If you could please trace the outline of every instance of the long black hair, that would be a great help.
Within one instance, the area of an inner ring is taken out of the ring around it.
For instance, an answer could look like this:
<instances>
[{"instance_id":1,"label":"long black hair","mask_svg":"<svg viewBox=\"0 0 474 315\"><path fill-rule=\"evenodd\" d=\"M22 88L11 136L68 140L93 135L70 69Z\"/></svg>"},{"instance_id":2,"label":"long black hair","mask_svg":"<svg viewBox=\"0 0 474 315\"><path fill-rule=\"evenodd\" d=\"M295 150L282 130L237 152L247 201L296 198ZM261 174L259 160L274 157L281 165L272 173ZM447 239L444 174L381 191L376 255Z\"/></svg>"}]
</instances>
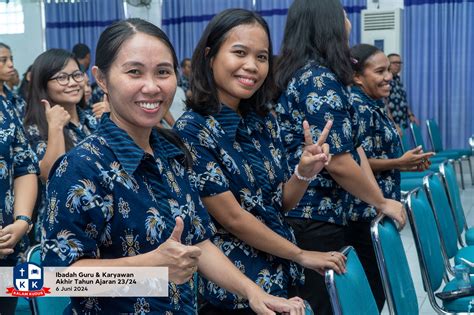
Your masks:
<instances>
[{"instance_id":1,"label":"long black hair","mask_svg":"<svg viewBox=\"0 0 474 315\"><path fill-rule=\"evenodd\" d=\"M218 96L216 84L211 67L211 59L216 56L223 43L227 38L229 31L240 25L245 25L258 24L264 29L268 37L268 41L269 45L268 50L268 61L269 65L268 74L262 85L249 99L241 101L239 105L239 111L244 114L250 111L254 111L258 114L265 115L269 112L268 103L271 98L271 91L274 85L273 76L273 57L272 46L269 29L267 23L261 16L254 12L243 9L227 9L215 16L209 23L203 33L192 56L192 72L190 80L192 95L186 102L188 108L193 110L203 115L210 115L218 113L221 105Z\"/></svg>"},{"instance_id":2,"label":"long black hair","mask_svg":"<svg viewBox=\"0 0 474 315\"><path fill-rule=\"evenodd\" d=\"M40 136L44 141L48 141L48 124L44 106L41 102L42 98L51 101L48 95L48 82L54 75L64 69L70 60L74 60L80 70L80 65L72 53L62 49L50 49L39 55L35 60L31 68L31 81L29 86L27 102L24 121L25 129L34 124L38 126ZM70 150L74 145L65 127L63 130L65 142L66 151ZM83 96L77 105L85 109L85 100Z\"/></svg>"},{"instance_id":3,"label":"long black hair","mask_svg":"<svg viewBox=\"0 0 474 315\"><path fill-rule=\"evenodd\" d=\"M329 68L343 84L347 85L351 83L352 79L352 73L347 32L345 26L345 21L344 10L339 0L295 0L289 8L280 55L276 63L275 70L275 76L277 91L276 97L286 89L288 83L298 69L305 65L309 60L313 60L321 65Z\"/></svg>"},{"instance_id":4,"label":"long black hair","mask_svg":"<svg viewBox=\"0 0 474 315\"><path fill-rule=\"evenodd\" d=\"M113 63L116 59L124 42L138 33L142 33L156 38L166 45L170 50L173 60L173 66L176 77L178 72L178 60L174 49L168 37L160 28L149 22L138 18L129 18L129 19L118 21L112 24L105 29L100 36L97 44L96 51L95 65L103 75L107 78L111 67ZM182 141L174 131L163 128L157 128L159 133L166 139L180 148L186 156L183 162L187 167L191 165L192 157Z\"/></svg>"}]
</instances>

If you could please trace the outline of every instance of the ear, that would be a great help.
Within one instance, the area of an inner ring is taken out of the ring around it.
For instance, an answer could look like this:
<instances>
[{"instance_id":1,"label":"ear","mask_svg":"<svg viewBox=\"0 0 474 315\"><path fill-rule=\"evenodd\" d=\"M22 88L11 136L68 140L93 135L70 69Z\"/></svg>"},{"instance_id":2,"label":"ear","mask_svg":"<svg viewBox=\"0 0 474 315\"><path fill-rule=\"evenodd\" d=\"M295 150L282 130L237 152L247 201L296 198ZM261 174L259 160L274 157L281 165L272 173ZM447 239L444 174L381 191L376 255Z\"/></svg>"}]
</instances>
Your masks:
<instances>
[{"instance_id":1,"label":"ear","mask_svg":"<svg viewBox=\"0 0 474 315\"><path fill-rule=\"evenodd\" d=\"M92 69L92 73L96 81L99 86L104 92L104 93L108 94L107 86L106 83L106 79L104 74L97 66L93 66Z\"/></svg>"},{"instance_id":2,"label":"ear","mask_svg":"<svg viewBox=\"0 0 474 315\"><path fill-rule=\"evenodd\" d=\"M361 86L363 85L362 76L359 74L355 74L354 76L354 80L353 80L356 85Z\"/></svg>"}]
</instances>

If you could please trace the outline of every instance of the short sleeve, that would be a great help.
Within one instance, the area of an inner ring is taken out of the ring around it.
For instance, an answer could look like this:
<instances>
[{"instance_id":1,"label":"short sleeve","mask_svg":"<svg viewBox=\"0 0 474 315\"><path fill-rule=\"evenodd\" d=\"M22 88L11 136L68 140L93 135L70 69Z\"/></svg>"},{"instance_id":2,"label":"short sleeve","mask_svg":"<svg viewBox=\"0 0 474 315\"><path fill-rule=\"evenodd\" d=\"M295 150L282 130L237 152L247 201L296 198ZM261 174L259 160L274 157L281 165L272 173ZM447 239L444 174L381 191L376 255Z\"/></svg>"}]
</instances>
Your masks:
<instances>
[{"instance_id":1,"label":"short sleeve","mask_svg":"<svg viewBox=\"0 0 474 315\"><path fill-rule=\"evenodd\" d=\"M67 266L82 258L100 258L99 244L106 228L106 221L113 213L113 204L112 195L104 190L102 186L95 184L100 182L97 175L99 171L90 158L85 158L80 150L72 150L66 155L56 161L51 170L47 190L47 197L48 203L43 223L42 236L42 252L44 265L51 266Z\"/></svg>"},{"instance_id":2,"label":"short sleeve","mask_svg":"<svg viewBox=\"0 0 474 315\"><path fill-rule=\"evenodd\" d=\"M45 154L47 146L47 142L41 138L37 125L30 125L26 127L26 135L33 149L37 156L40 162L43 158Z\"/></svg>"},{"instance_id":3,"label":"short sleeve","mask_svg":"<svg viewBox=\"0 0 474 315\"><path fill-rule=\"evenodd\" d=\"M193 160L193 164L192 168L195 174L196 186L201 197L213 196L229 190L229 184L219 164L218 147L215 136L205 127L196 122L190 115L185 120L180 122L183 124L176 129L180 136L191 153Z\"/></svg>"},{"instance_id":4,"label":"short sleeve","mask_svg":"<svg viewBox=\"0 0 474 315\"><path fill-rule=\"evenodd\" d=\"M14 178L29 174L39 174L38 160L35 154L31 148L27 140L23 129L20 123L15 127L15 137L13 145L13 150L14 154L13 161L13 174Z\"/></svg>"}]
</instances>

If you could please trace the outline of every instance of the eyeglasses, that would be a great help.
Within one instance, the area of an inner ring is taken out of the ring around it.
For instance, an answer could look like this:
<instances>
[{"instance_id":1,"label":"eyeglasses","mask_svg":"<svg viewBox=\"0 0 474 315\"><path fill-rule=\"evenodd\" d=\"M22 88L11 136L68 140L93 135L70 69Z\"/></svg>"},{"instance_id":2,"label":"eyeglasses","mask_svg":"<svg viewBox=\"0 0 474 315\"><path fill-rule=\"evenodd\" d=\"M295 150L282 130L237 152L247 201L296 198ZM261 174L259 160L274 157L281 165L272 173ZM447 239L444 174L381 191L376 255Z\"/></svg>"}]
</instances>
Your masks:
<instances>
[{"instance_id":1,"label":"eyeglasses","mask_svg":"<svg viewBox=\"0 0 474 315\"><path fill-rule=\"evenodd\" d=\"M79 83L83 81L85 76L84 77L84 73L81 71L79 70L72 73L71 74L61 73L56 76L49 79L50 80L56 80L60 85L65 86L68 84L71 77L75 82Z\"/></svg>"},{"instance_id":2,"label":"eyeglasses","mask_svg":"<svg viewBox=\"0 0 474 315\"><path fill-rule=\"evenodd\" d=\"M13 64L13 56L9 56L11 57L0 57L0 64L6 64L6 63L9 59Z\"/></svg>"},{"instance_id":3,"label":"eyeglasses","mask_svg":"<svg viewBox=\"0 0 474 315\"><path fill-rule=\"evenodd\" d=\"M391 64L396 64L400 65L404 63L401 61L393 61L395 62L391 62Z\"/></svg>"}]
</instances>

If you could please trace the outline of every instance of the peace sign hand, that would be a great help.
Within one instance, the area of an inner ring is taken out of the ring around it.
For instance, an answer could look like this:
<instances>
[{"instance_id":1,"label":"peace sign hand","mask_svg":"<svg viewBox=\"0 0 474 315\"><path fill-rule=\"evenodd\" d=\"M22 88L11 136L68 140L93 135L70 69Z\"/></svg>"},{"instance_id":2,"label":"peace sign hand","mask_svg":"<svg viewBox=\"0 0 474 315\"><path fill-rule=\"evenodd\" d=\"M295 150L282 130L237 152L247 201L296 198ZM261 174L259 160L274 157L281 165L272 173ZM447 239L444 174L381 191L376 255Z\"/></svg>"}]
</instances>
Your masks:
<instances>
[{"instance_id":1,"label":"peace sign hand","mask_svg":"<svg viewBox=\"0 0 474 315\"><path fill-rule=\"evenodd\" d=\"M306 120L303 123L305 146L299 163L297 166L299 175L303 178L310 179L317 175L330 161L329 146L326 141L333 123L332 119L327 122L316 143L313 142L309 124Z\"/></svg>"}]
</instances>

